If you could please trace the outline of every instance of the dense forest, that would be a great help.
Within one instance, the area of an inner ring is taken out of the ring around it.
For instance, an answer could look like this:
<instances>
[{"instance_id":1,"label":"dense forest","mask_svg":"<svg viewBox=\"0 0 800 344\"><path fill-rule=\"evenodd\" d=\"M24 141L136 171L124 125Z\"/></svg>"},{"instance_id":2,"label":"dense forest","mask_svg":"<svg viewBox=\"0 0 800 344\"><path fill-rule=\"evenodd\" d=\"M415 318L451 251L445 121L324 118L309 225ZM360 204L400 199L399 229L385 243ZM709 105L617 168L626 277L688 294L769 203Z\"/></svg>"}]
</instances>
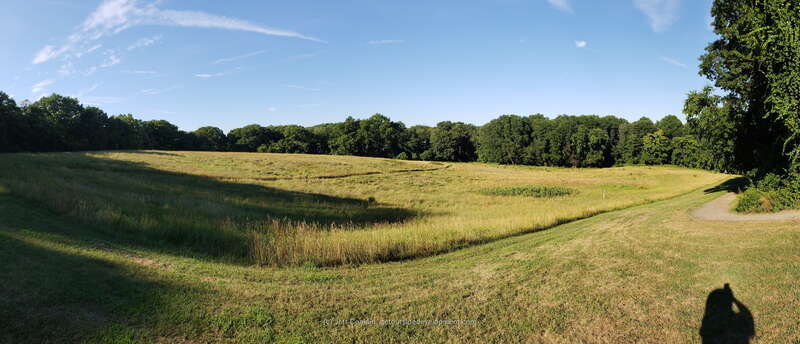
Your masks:
<instances>
[{"instance_id":1,"label":"dense forest","mask_svg":"<svg viewBox=\"0 0 800 344\"><path fill-rule=\"evenodd\" d=\"M306 127L296 125L274 126L248 125L225 133L217 127L203 127L191 132L182 131L175 125L165 120L142 121L130 115L109 116L99 108L83 105L76 99L55 94L21 106L0 91L0 152L29 151L33 152L126 149L205 150L221 151L330 154L444 161L476 161L506 164L577 167L605 167L623 164L667 164L723 170L728 166L719 165L696 138L699 128L692 119L686 126L676 116L667 116L656 122L644 117L631 123L624 119L611 116L560 116L550 119L540 114L528 116L503 115L481 126L457 122L440 122L434 128L420 125L408 127L379 114L363 119L348 118L342 122Z\"/></svg>"}]
</instances>

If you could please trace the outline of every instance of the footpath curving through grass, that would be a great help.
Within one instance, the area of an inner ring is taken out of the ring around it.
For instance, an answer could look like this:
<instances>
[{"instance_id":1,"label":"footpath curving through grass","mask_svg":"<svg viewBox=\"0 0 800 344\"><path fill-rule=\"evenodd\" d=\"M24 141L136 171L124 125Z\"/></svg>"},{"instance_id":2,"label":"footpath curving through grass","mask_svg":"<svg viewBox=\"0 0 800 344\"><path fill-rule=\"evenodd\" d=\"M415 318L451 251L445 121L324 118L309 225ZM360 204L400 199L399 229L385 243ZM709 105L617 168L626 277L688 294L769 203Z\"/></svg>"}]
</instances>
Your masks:
<instances>
[{"instance_id":1,"label":"footpath curving through grass","mask_svg":"<svg viewBox=\"0 0 800 344\"><path fill-rule=\"evenodd\" d=\"M6 154L0 162L0 186L57 214L98 226L103 232L136 240L140 245L168 249L190 257L207 256L225 260L278 266L311 264L317 266L382 262L427 256L545 228L608 211L676 196L727 177L721 174L671 167L627 167L604 169L582 169L515 167L478 164L449 164L354 157L246 153L140 151L117 152L32 154ZM546 198L486 195L481 190L525 190L533 184L548 195L567 186L574 194Z\"/></svg>"}]
</instances>

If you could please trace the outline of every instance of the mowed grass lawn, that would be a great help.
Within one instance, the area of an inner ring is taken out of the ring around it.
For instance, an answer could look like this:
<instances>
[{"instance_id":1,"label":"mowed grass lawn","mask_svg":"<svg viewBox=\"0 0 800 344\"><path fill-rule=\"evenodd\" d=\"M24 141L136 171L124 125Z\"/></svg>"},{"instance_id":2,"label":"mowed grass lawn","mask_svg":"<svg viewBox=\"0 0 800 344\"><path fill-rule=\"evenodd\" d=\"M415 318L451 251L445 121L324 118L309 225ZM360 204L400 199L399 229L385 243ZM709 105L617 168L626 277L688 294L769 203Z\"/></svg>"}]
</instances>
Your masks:
<instances>
[{"instance_id":1,"label":"mowed grass lawn","mask_svg":"<svg viewBox=\"0 0 800 344\"><path fill-rule=\"evenodd\" d=\"M668 167L626 167L603 169L577 169L497 166L482 164L436 163L353 157L239 153L142 151L3 155L0 161L0 186L12 195L79 223L91 224L100 232L121 237L143 247L167 249L188 257L211 257L231 262L278 266L362 264L423 257L538 230L604 212L680 195L723 180L728 176L705 171ZM531 189L547 197L532 197Z\"/></svg>"},{"instance_id":2,"label":"mowed grass lawn","mask_svg":"<svg viewBox=\"0 0 800 344\"><path fill-rule=\"evenodd\" d=\"M722 194L697 190L676 198L604 214L530 234L516 236L436 256L399 262L322 268L310 266L275 268L188 257L177 252L138 245L136 241L103 229L103 224L86 225L77 219L64 217L3 190L0 198L0 343L86 342L105 343L234 343L421 342L640 343L697 343L709 293L729 282L736 297L751 311L758 343L797 343L800 338L800 249L800 230L797 222L746 223L701 221L690 218L688 211Z\"/></svg>"}]
</instances>

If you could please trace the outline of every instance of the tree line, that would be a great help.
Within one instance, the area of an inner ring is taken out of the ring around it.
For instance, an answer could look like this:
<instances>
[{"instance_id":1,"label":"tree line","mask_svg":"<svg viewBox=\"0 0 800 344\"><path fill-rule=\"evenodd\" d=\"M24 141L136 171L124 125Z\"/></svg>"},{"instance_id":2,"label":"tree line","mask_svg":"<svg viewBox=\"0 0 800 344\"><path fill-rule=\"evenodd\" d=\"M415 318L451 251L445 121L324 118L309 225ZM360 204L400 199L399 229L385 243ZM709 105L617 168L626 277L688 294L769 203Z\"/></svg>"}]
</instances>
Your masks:
<instances>
[{"instance_id":1,"label":"tree line","mask_svg":"<svg viewBox=\"0 0 800 344\"><path fill-rule=\"evenodd\" d=\"M443 121L432 127L419 125L408 127L378 113L364 120L349 117L342 122L305 127L297 125L264 126L253 124L225 132L217 127L207 126L188 132L165 120L142 121L129 114L110 116L97 107L82 105L78 99L54 94L30 103L26 101L19 105L5 93L0 92L0 152L38 152L94 150L149 149L324 154L348 155L434 161L480 162L548 166L581 167L605 167L624 164L667 164L724 170L701 143L697 120L684 124L675 116L667 116L656 122L645 117L633 122L613 116L561 116L551 119L539 114L529 116L503 115L481 126L459 122Z\"/></svg>"}]
</instances>

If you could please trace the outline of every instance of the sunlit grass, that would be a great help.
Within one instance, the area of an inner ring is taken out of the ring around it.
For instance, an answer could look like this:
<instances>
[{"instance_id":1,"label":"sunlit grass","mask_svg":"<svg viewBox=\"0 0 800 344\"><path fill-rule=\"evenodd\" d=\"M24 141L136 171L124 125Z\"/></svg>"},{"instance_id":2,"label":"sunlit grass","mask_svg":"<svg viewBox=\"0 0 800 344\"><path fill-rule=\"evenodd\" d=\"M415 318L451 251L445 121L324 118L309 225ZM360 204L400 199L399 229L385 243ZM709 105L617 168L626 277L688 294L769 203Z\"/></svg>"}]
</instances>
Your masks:
<instances>
[{"instance_id":1,"label":"sunlit grass","mask_svg":"<svg viewBox=\"0 0 800 344\"><path fill-rule=\"evenodd\" d=\"M0 187L60 214L98 225L107 232L130 236L150 245L180 248L190 253L269 265L330 265L381 262L425 256L537 230L611 210L675 196L722 180L726 176L703 171L669 167L626 167L606 169L584 169L509 167L482 164L434 163L356 157L238 153L148 151L4 155L0 165ZM541 198L482 194L481 190L525 190L532 185L552 186L558 190L567 187L575 192L567 197Z\"/></svg>"}]
</instances>

